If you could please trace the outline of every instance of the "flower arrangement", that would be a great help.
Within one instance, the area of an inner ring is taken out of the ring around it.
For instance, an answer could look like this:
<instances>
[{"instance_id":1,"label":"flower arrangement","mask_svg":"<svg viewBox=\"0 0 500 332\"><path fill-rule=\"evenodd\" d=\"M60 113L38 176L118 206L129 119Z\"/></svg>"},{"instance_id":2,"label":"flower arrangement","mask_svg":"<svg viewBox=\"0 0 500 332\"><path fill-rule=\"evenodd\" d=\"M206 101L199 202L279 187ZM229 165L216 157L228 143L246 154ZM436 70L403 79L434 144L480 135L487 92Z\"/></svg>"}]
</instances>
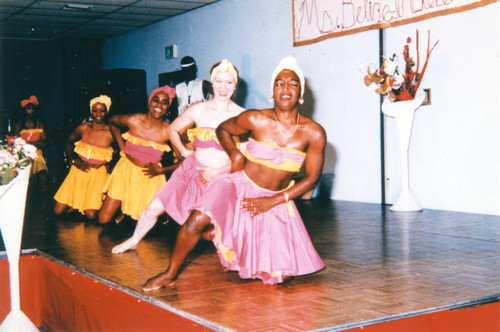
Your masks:
<instances>
[{"instance_id":1,"label":"flower arrangement","mask_svg":"<svg viewBox=\"0 0 500 332\"><path fill-rule=\"evenodd\" d=\"M368 67L368 74L363 78L367 87L373 83L380 85L375 91L382 95L387 95L392 102L399 101L413 100L417 92L426 70L429 58L436 45L438 44L439 40L430 48L430 30L428 34L427 52L425 61L421 72L419 72L419 33L417 29L416 34L416 53L417 59L416 64L410 53L410 44L412 41L410 37L407 38L407 43L404 47L403 53L404 63L404 70L401 74L398 62L398 58L395 53L391 58L384 58L380 70L376 70L372 73Z\"/></svg>"},{"instance_id":2,"label":"flower arrangement","mask_svg":"<svg viewBox=\"0 0 500 332\"><path fill-rule=\"evenodd\" d=\"M22 138L18 137L11 142L0 142L0 185L5 185L9 183L17 176L19 171L28 166L37 156L36 147L30 144L28 144Z\"/></svg>"}]
</instances>

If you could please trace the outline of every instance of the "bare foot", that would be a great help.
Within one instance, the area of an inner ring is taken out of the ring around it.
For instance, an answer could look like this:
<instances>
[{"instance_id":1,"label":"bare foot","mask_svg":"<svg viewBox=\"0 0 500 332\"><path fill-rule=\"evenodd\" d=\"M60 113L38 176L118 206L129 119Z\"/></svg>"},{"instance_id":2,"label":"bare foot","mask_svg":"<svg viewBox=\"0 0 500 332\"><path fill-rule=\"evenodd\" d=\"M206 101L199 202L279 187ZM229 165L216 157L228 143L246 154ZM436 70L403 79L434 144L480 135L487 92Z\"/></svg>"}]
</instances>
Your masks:
<instances>
[{"instance_id":1,"label":"bare foot","mask_svg":"<svg viewBox=\"0 0 500 332\"><path fill-rule=\"evenodd\" d=\"M133 250L136 249L137 245L138 244L133 241L133 238L129 238L129 239L113 247L112 252L114 254L124 253L125 252L129 250Z\"/></svg>"},{"instance_id":2,"label":"bare foot","mask_svg":"<svg viewBox=\"0 0 500 332\"><path fill-rule=\"evenodd\" d=\"M175 286L176 278L172 278L168 276L167 272L163 272L148 280L146 284L143 287L143 291L146 292L153 291L167 286L169 287L173 287Z\"/></svg>"}]
</instances>

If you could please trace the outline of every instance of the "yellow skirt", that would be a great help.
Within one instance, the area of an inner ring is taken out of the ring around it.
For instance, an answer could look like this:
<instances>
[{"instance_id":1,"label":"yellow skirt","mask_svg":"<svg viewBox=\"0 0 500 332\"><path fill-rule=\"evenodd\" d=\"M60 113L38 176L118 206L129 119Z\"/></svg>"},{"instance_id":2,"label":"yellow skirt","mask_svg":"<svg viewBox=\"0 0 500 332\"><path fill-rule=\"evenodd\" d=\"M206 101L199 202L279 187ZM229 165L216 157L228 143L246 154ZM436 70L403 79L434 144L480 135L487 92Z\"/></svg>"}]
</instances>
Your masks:
<instances>
[{"instance_id":1,"label":"yellow skirt","mask_svg":"<svg viewBox=\"0 0 500 332\"><path fill-rule=\"evenodd\" d=\"M165 185L166 181L165 176L161 175L150 178L143 173L143 168L135 165L125 157L122 156L116 165L112 173L108 179L103 190L110 197L121 201L121 209L123 213L128 215L137 220L144 209L151 201L159 190Z\"/></svg>"},{"instance_id":2,"label":"yellow skirt","mask_svg":"<svg viewBox=\"0 0 500 332\"><path fill-rule=\"evenodd\" d=\"M31 175L37 174L37 173L46 170L44 171L48 171L47 165L43 155L43 153L41 149L37 148L37 158L33 161L31 171Z\"/></svg>"},{"instance_id":3,"label":"yellow skirt","mask_svg":"<svg viewBox=\"0 0 500 332\"><path fill-rule=\"evenodd\" d=\"M73 165L70 169L69 173L54 197L56 201L67 205L77 210L84 215L84 210L98 210L101 208L103 201L103 188L109 176L105 166L102 166L98 168L89 168L87 172L82 171Z\"/></svg>"}]
</instances>

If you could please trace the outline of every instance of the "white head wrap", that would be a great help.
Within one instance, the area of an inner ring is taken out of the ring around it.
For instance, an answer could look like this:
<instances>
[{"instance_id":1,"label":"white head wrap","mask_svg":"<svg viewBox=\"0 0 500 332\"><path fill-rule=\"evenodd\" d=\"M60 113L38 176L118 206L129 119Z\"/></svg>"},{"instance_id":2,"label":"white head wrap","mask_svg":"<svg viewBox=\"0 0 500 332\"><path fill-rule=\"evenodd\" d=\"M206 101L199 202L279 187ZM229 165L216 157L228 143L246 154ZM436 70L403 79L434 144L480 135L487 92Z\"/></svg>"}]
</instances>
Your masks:
<instances>
[{"instance_id":1,"label":"white head wrap","mask_svg":"<svg viewBox=\"0 0 500 332\"><path fill-rule=\"evenodd\" d=\"M273 91L276 77L281 71L287 69L293 71L298 76L300 83L300 98L303 98L305 87L305 80L302 71L298 65L295 57L291 56L288 56L281 60L281 61L274 71L272 75L271 84L271 94L273 94Z\"/></svg>"}]
</instances>

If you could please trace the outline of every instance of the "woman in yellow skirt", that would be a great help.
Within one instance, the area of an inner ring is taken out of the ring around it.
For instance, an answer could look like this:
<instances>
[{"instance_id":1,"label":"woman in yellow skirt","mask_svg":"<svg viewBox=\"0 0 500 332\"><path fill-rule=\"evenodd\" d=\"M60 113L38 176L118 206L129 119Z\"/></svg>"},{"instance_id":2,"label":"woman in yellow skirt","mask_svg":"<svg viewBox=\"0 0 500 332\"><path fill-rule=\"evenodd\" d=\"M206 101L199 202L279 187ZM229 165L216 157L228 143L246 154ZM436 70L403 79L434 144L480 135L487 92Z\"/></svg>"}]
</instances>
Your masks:
<instances>
[{"instance_id":1,"label":"woman in yellow skirt","mask_svg":"<svg viewBox=\"0 0 500 332\"><path fill-rule=\"evenodd\" d=\"M106 118L108 112L111 105L111 99L104 94L89 101L92 121L79 125L66 141L66 154L72 165L66 178L54 197L56 201L53 213L60 215L76 210L83 214L90 219L96 219L103 202L103 189L108 177L107 163L112 159L113 150L111 146L113 139Z\"/></svg>"},{"instance_id":2,"label":"woman in yellow skirt","mask_svg":"<svg viewBox=\"0 0 500 332\"><path fill-rule=\"evenodd\" d=\"M147 113L113 116L109 121L111 132L120 149L120 159L114 168L105 186L104 192L108 194L99 213L99 222L103 224L109 223L115 217L115 222L120 222L124 213L137 221L142 211L166 182L164 173L174 170L177 165L173 165L166 167L161 167L160 163L163 153L171 150L167 143L169 139L167 131L169 124L165 119L165 115L175 95L175 89L165 86L154 90L149 97ZM127 132L121 135L120 128L128 128Z\"/></svg>"},{"instance_id":3,"label":"woman in yellow skirt","mask_svg":"<svg viewBox=\"0 0 500 332\"><path fill-rule=\"evenodd\" d=\"M34 145L37 149L37 157L32 164L31 173L32 176L36 176L40 182L40 188L42 192L47 192L47 186L48 170L42 149L46 144L46 137L44 125L39 116L39 103L38 98L34 95L32 95L28 98L22 99L20 103L22 108L21 120L16 125L15 132L16 130L16 136L20 136L22 138L28 143Z\"/></svg>"}]
</instances>

